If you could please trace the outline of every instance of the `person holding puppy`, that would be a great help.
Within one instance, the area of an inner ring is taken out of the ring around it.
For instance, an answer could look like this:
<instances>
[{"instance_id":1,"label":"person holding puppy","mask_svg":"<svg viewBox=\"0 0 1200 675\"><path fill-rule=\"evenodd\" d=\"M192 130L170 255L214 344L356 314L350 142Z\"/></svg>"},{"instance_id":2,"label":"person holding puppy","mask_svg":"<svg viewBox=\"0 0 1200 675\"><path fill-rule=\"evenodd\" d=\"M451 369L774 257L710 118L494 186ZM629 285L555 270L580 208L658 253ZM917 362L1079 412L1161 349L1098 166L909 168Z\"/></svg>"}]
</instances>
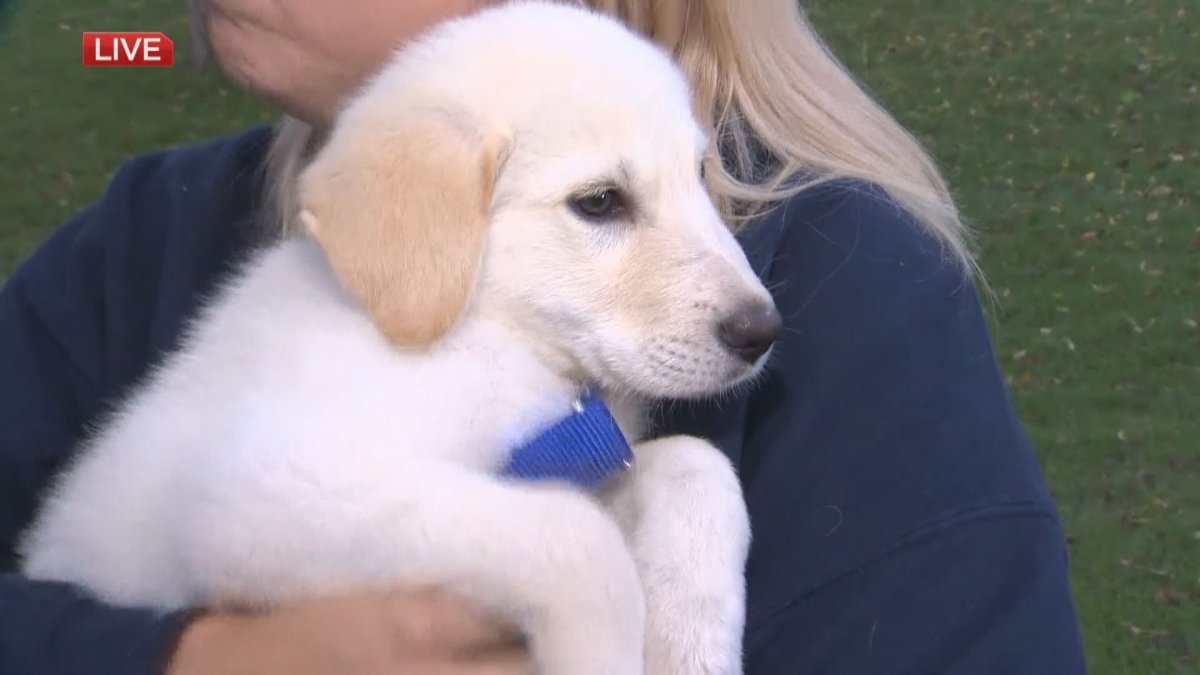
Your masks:
<instances>
[{"instance_id":1,"label":"person holding puppy","mask_svg":"<svg viewBox=\"0 0 1200 675\"><path fill-rule=\"evenodd\" d=\"M748 566L745 671L751 675L800 672L1083 672L1081 647L1067 580L1065 544L1054 507L1004 389L971 279L974 267L954 205L935 165L917 143L838 66L792 0L591 0L670 52L692 80L697 110L719 143L707 172L709 186L762 278L773 288L786 325L765 379L737 399L713 407L681 406L659 421L663 430L703 435L727 452L739 471L755 532ZM0 294L0 544L9 571L18 538L52 477L95 421L174 346L197 307L252 246L288 232L296 176L345 99L404 41L438 22L477 9L481 0L430 0L402 3L213 0L201 10L215 57L229 75L288 114L280 125L133 159L119 171L102 200L55 232L11 277ZM63 585L37 583L8 572L0 577L0 671L7 673L522 673L530 668L520 637L464 600L427 587L372 589L254 614L200 610L163 616L102 605Z\"/></svg>"}]
</instances>

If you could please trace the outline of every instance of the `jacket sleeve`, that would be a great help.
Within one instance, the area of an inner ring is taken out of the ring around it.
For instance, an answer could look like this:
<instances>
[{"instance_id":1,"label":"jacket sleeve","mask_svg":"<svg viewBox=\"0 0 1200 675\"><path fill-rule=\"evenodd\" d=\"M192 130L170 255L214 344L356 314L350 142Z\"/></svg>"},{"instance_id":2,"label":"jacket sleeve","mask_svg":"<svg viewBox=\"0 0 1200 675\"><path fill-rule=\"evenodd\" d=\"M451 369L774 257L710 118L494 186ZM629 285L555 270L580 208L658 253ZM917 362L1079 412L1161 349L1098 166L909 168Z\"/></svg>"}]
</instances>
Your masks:
<instances>
[{"instance_id":1,"label":"jacket sleeve","mask_svg":"<svg viewBox=\"0 0 1200 675\"><path fill-rule=\"evenodd\" d=\"M8 675L69 675L161 672L160 660L179 630L181 616L115 609L101 605L68 585L33 582L16 573L15 545L21 529L26 526L53 472L65 461L95 406L96 387L87 371L87 346L99 338L95 323L84 318L95 311L85 300L89 293L59 295L46 289L34 297L26 286L50 268L61 268L70 256L69 240L88 227L89 214L85 214L63 228L9 279L0 295L0 420L0 550L4 557L4 571L0 578L0 671ZM70 273L70 284L98 285L101 279ZM56 319L64 309L77 318L68 324ZM59 307L44 307L45 302L65 303ZM81 301L79 307L69 307L72 299Z\"/></svg>"},{"instance_id":2,"label":"jacket sleeve","mask_svg":"<svg viewBox=\"0 0 1200 675\"><path fill-rule=\"evenodd\" d=\"M249 210L241 194L255 189L238 176L254 175L247 165L267 136L262 132L135 158L119 169L99 202L56 230L5 282L0 294L0 672L9 675L157 674L186 621L186 613L163 614L105 606L73 586L32 581L19 574L17 551L21 532L27 527L55 472L67 462L87 431L179 336L185 317L231 257L241 212Z\"/></svg>"},{"instance_id":3,"label":"jacket sleeve","mask_svg":"<svg viewBox=\"0 0 1200 675\"><path fill-rule=\"evenodd\" d=\"M787 324L767 376L747 405L740 468L755 534L748 566L747 674L782 675L794 673L1083 673L1081 642L1068 582L1066 547L1055 508L1011 404L990 343L983 312L971 283L935 241L876 189L853 184L835 184L794 199L767 228L776 228L779 245L768 277Z\"/></svg>"},{"instance_id":4,"label":"jacket sleeve","mask_svg":"<svg viewBox=\"0 0 1200 675\"><path fill-rule=\"evenodd\" d=\"M108 607L84 596L70 586L29 581L15 574L0 575L0 671L8 675L108 675L116 673L132 675L162 675L174 644L186 623L187 613L157 615L148 611Z\"/></svg>"}]
</instances>

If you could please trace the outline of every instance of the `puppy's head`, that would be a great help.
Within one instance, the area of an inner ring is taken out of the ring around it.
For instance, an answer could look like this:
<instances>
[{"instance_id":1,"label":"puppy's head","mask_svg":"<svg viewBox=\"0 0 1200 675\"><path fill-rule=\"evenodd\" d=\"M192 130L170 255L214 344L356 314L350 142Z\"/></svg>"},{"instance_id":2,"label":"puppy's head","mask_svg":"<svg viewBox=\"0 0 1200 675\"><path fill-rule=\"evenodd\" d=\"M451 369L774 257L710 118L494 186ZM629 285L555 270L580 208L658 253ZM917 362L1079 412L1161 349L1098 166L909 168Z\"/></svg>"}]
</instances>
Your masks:
<instances>
[{"instance_id":1,"label":"puppy's head","mask_svg":"<svg viewBox=\"0 0 1200 675\"><path fill-rule=\"evenodd\" d=\"M506 323L521 333L564 373L649 397L710 395L752 377L760 368L781 326L777 310L713 205L702 180L712 143L692 116L688 85L667 54L613 21L587 11L537 2L512 3L445 24L407 48L353 101L300 181L301 219L324 250L339 278L363 303L384 335L400 346L421 347L439 339L465 311Z\"/></svg>"}]
</instances>

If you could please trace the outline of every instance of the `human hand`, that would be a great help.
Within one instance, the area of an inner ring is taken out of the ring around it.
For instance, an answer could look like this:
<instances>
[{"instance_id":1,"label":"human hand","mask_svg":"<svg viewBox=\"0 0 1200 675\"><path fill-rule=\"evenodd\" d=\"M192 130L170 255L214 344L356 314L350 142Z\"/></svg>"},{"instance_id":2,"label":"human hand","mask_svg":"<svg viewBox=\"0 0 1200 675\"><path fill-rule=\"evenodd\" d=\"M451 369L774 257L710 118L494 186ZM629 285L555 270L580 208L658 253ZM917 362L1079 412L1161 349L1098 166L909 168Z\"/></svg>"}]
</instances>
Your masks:
<instances>
[{"instance_id":1,"label":"human hand","mask_svg":"<svg viewBox=\"0 0 1200 675\"><path fill-rule=\"evenodd\" d=\"M285 112L318 128L325 128L335 115L342 101L388 58L396 47L442 20L467 13L480 6L481 0L410 0L380 3L373 0L348 0L332 3L322 0L290 0L286 2L263 2L259 0L209 0L205 1L206 26L212 52L224 71L236 82L281 107Z\"/></svg>"},{"instance_id":2,"label":"human hand","mask_svg":"<svg viewBox=\"0 0 1200 675\"><path fill-rule=\"evenodd\" d=\"M213 612L196 619L184 632L170 662L166 675L332 675L346 673L373 675L417 673L432 675L525 675L531 672L530 658L517 632L489 617L467 601L426 587L407 587L381 593L362 593L295 604L262 613Z\"/></svg>"}]
</instances>

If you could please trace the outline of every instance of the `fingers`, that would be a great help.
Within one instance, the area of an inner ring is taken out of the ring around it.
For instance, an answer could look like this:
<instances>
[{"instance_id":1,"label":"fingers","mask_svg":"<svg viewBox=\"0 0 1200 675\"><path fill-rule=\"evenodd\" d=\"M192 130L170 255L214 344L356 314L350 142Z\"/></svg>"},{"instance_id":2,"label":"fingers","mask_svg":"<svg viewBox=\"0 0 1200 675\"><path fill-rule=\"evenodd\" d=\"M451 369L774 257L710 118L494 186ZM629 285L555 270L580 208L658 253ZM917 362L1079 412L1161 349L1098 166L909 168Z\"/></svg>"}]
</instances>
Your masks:
<instances>
[{"instance_id":1,"label":"fingers","mask_svg":"<svg viewBox=\"0 0 1200 675\"><path fill-rule=\"evenodd\" d=\"M531 660L525 651L510 650L499 656L492 657L484 660L465 663L461 675L532 675L533 671Z\"/></svg>"},{"instance_id":2,"label":"fingers","mask_svg":"<svg viewBox=\"0 0 1200 675\"><path fill-rule=\"evenodd\" d=\"M527 652L521 648L512 647L494 651L468 659L447 660L439 662L430 668L420 671L429 675L532 675L533 671L532 662Z\"/></svg>"},{"instance_id":3,"label":"fingers","mask_svg":"<svg viewBox=\"0 0 1200 675\"><path fill-rule=\"evenodd\" d=\"M432 654L488 655L499 650L511 650L522 647L523 638L519 631L495 617L476 604L452 594L430 588L398 590L391 595L391 617L399 639Z\"/></svg>"}]
</instances>

